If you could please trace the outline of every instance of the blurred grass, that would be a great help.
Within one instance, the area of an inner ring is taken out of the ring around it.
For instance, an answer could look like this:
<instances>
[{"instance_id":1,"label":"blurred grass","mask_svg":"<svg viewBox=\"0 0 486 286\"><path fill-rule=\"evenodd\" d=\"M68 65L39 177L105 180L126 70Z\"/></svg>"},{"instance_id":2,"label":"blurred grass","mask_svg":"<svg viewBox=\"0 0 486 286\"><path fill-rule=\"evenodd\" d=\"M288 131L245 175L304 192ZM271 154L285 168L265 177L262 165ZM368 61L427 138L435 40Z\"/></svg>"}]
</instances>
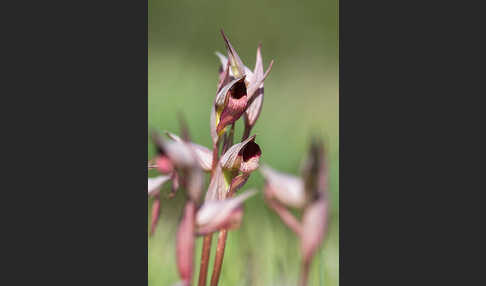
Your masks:
<instances>
[{"instance_id":1,"label":"blurred grass","mask_svg":"<svg viewBox=\"0 0 486 286\"><path fill-rule=\"evenodd\" d=\"M273 69L265 83L265 97L262 113L253 132L257 136L256 141L262 149L262 161L281 171L298 174L301 160L306 153L310 135L317 133L325 137L330 161L331 221L328 237L313 263L309 285L338 285L339 257L339 181L338 82L337 1L309 1L305 6L296 1L203 1L167 1L149 0L149 17L148 116L149 128L178 132L177 112L181 111L188 121L193 141L209 147L211 142L209 131L209 114L216 88L218 61L214 54L216 50L224 52L224 44L218 30L223 28L246 65L253 69L257 44L261 41L265 69L272 58L276 60ZM300 259L297 239L266 206L260 193L245 204L245 215L240 230L230 231L219 285L249 285L254 286L297 285ZM183 196L179 193L173 200L163 200L161 217L157 232L149 239L148 258L148 285L171 285L179 280L175 262L175 232L182 208ZM256 188L261 191L263 183L262 176L256 171L242 190ZM202 238L196 241L196 278L198 273ZM241 138L242 126L240 121L236 126L236 138ZM153 146L149 143L148 150L150 159L154 154ZM213 252L217 238L213 237ZM163 193L169 191L167 185Z\"/></svg>"}]
</instances>

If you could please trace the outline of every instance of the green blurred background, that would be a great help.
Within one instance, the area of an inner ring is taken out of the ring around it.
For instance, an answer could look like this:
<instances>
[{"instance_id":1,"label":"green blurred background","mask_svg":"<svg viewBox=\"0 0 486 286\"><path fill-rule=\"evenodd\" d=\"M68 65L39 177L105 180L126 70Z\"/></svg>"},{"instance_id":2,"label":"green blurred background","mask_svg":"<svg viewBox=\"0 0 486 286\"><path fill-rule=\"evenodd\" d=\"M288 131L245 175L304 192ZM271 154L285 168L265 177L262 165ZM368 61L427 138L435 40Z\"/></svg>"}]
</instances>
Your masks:
<instances>
[{"instance_id":1,"label":"green blurred background","mask_svg":"<svg viewBox=\"0 0 486 286\"><path fill-rule=\"evenodd\" d=\"M177 112L182 112L188 121L192 138L197 143L210 147L209 114L215 95L219 62L213 52L218 51L225 53L225 47L219 31L222 27L245 64L253 70L257 44L261 42L265 70L272 58L276 61L265 83L265 97L262 113L253 131L262 150L262 161L281 171L298 174L301 160L306 153L311 134L321 134L326 141L330 163L331 219L328 235L313 263L309 285L338 285L339 257L339 207L338 58L338 0L307 1L186 1L149 0L148 114L149 128L178 132ZM219 286L248 285L254 286L297 285L300 259L298 241L273 212L267 209L260 193L245 204L245 214L241 228L230 232ZM179 280L175 262L175 234L184 196L179 193L173 200L163 200L161 217L157 232L148 240L148 285L171 285ZM242 190L254 188L262 191L263 181L261 173L255 172ZM198 275L202 239L196 240L196 278ZM240 121L236 126L236 138L241 138L243 126ZM149 159L155 154L150 142L148 147ZM217 240L213 238L213 252ZM161 193L167 193L169 185Z\"/></svg>"}]
</instances>

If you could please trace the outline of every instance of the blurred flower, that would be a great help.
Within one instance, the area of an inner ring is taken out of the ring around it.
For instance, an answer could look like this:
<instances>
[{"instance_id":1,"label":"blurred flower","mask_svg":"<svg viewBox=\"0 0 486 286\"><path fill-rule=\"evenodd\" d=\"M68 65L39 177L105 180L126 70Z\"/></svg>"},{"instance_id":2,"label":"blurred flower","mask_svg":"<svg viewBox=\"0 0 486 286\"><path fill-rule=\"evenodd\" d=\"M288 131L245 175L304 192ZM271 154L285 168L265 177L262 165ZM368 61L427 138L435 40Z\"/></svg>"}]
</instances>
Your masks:
<instances>
[{"instance_id":1,"label":"blurred flower","mask_svg":"<svg viewBox=\"0 0 486 286\"><path fill-rule=\"evenodd\" d=\"M211 171L212 165L212 151L205 147L201 145L190 142L189 145L193 150L196 156L197 162L202 170L207 172ZM165 131L166 135L173 140L179 142L183 142L183 141L180 137L175 134Z\"/></svg>"},{"instance_id":2,"label":"blurred flower","mask_svg":"<svg viewBox=\"0 0 486 286\"><path fill-rule=\"evenodd\" d=\"M263 166L260 170L265 178L265 197L270 207L281 217L282 221L300 237L300 247L304 266L308 265L324 238L328 222L328 210L329 206L328 198L327 171L323 145L321 141L315 138L312 141L308 155L303 162L301 170L302 176L298 177L278 172L267 166ZM302 222L299 222L285 207L285 206L303 209Z\"/></svg>"},{"instance_id":3,"label":"blurred flower","mask_svg":"<svg viewBox=\"0 0 486 286\"><path fill-rule=\"evenodd\" d=\"M166 176L163 175L152 178L148 178L148 195L151 196L152 196L159 193L160 189L170 178L170 176Z\"/></svg>"},{"instance_id":4,"label":"blurred flower","mask_svg":"<svg viewBox=\"0 0 486 286\"><path fill-rule=\"evenodd\" d=\"M166 176L162 175L163 176L159 176L152 178L148 178L148 196L153 198L152 208L151 221L150 235L154 234L160 215L160 210L161 204L160 197L159 193L161 188L166 182L170 180L170 176Z\"/></svg>"},{"instance_id":5,"label":"blurred flower","mask_svg":"<svg viewBox=\"0 0 486 286\"><path fill-rule=\"evenodd\" d=\"M328 201L324 199L319 199L307 207L303 214L302 221L302 231L300 245L301 252L304 263L309 263L323 240L325 233L327 229L328 217Z\"/></svg>"},{"instance_id":6,"label":"blurred flower","mask_svg":"<svg viewBox=\"0 0 486 286\"><path fill-rule=\"evenodd\" d=\"M170 166L171 174L172 178L175 183L173 186L178 186L180 182L186 189L190 198L195 202L199 200L202 190L204 182L204 178L201 166L199 162L197 152L190 143L181 140L179 141L173 140L169 141L162 138L161 136L154 132L152 137L156 146L158 153L157 158L163 158L166 166ZM159 164L158 167L160 169Z\"/></svg>"},{"instance_id":7,"label":"blurred flower","mask_svg":"<svg viewBox=\"0 0 486 286\"><path fill-rule=\"evenodd\" d=\"M251 190L233 198L230 198L222 200L213 200L205 201L204 203L198 211L196 217L196 233L199 235L205 235L219 230L224 228L229 229L235 228L239 226L242 219L243 211L241 207L244 201L255 194L257 191Z\"/></svg>"},{"instance_id":8,"label":"blurred flower","mask_svg":"<svg viewBox=\"0 0 486 286\"><path fill-rule=\"evenodd\" d=\"M265 179L265 192L269 198L276 199L281 203L287 206L297 208L303 208L306 202L306 198L304 188L304 183L302 179L298 177L288 174L278 172L266 165L264 165L260 170Z\"/></svg>"}]
</instances>

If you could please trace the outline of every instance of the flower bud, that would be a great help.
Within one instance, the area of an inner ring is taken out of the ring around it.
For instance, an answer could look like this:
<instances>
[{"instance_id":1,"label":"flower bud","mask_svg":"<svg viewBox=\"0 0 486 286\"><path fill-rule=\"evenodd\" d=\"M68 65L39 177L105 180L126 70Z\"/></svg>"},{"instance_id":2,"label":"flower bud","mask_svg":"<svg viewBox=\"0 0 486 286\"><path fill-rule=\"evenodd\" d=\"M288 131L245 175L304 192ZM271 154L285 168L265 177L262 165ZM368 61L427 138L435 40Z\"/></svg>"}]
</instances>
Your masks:
<instances>
[{"instance_id":1,"label":"flower bud","mask_svg":"<svg viewBox=\"0 0 486 286\"><path fill-rule=\"evenodd\" d=\"M270 166L264 165L260 170L266 181L265 188L266 195L270 197L275 199L284 205L296 208L302 208L306 203L306 197L304 189L304 183L302 179L298 177L278 172L269 167Z\"/></svg>"}]
</instances>

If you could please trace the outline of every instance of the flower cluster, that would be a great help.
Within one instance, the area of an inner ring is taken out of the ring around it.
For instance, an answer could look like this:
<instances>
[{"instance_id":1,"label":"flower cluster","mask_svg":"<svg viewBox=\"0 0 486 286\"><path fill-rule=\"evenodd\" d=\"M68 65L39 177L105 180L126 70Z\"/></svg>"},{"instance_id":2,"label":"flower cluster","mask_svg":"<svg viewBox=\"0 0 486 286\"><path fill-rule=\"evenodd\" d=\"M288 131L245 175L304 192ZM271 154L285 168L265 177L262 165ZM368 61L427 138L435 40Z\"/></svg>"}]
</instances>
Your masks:
<instances>
[{"instance_id":1,"label":"flower cluster","mask_svg":"<svg viewBox=\"0 0 486 286\"><path fill-rule=\"evenodd\" d=\"M210 132L213 144L212 150L190 141L187 127L182 123L181 136L166 131L163 135L153 132L152 139L157 149L157 155L149 165L149 169L154 168L162 175L148 179L148 195L153 198L151 232L153 235L160 213L161 202L160 191L165 183L172 181L172 190L169 197L173 197L180 187L185 190L187 197L177 234L176 257L182 285L188 285L192 282L194 247L195 236L205 236L221 230L227 231L240 225L243 215L242 203L255 194L255 190L247 191L238 196L234 196L235 192L245 184L251 173L259 167L259 161L262 153L260 147L255 141L255 135L249 135L261 111L263 102L263 83L271 69L272 63L264 74L260 45L258 49L255 67L253 71L244 65L226 36L222 33L227 49L227 57L217 52L221 64L215 99L213 103L210 118ZM245 121L245 130L241 142L234 144L234 123L243 116ZM204 173L209 173L211 178L206 193L203 199Z\"/></svg>"},{"instance_id":2,"label":"flower cluster","mask_svg":"<svg viewBox=\"0 0 486 286\"><path fill-rule=\"evenodd\" d=\"M154 233L160 215L161 203L161 188L170 181L172 185L169 199L181 188L186 199L176 235L176 254L177 266L181 280L178 285L191 285L193 278L194 244L197 236L204 236L199 279L199 286L206 285L206 277L210 254L212 233L219 231L218 241L211 280L211 286L217 286L221 269L227 235L227 231L240 226L243 216L243 203L255 194L256 190L248 190L237 196L236 192L243 187L252 173L259 168L262 151L251 132L262 110L264 91L264 82L273 66L272 60L264 73L260 44L257 49L255 66L253 70L244 65L239 56L224 33L222 32L228 55L216 53L221 63L215 98L211 105L210 118L210 132L213 149L191 142L187 125L182 119L180 136L166 130L162 133L152 132L152 139L157 151L156 156L149 162L148 169L155 169L161 174L148 179L148 196L152 198L152 210L150 234ZM266 182L264 190L265 201L300 238L304 270L302 285L305 285L308 269L313 256L323 239L327 225L328 200L327 189L327 171L325 162L323 144L315 139L311 145L309 156L303 162L301 178L277 172L268 166L260 168ZM243 135L240 142L234 143L234 134L235 124L241 117L244 121ZM294 217L288 208L295 208L303 211L301 222ZM209 185L205 188L205 173L210 176Z\"/></svg>"}]
</instances>

